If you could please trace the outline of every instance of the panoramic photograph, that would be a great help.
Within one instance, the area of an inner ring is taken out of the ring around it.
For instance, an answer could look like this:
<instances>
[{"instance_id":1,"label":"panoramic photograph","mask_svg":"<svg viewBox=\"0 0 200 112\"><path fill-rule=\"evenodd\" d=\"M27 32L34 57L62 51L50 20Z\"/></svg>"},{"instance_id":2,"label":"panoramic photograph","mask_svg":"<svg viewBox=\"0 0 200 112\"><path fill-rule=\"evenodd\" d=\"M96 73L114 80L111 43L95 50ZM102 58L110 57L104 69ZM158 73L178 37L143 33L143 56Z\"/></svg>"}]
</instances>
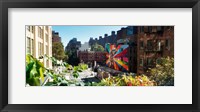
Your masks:
<instances>
[{"instance_id":1,"label":"panoramic photograph","mask_svg":"<svg viewBox=\"0 0 200 112\"><path fill-rule=\"evenodd\" d=\"M112 25L54 25L50 26L46 25L41 26L33 25L25 25L26 51L26 76L25 87L36 86L174 86L174 26L158 26L154 25L150 26L136 26L132 25L128 26Z\"/></svg>"}]
</instances>

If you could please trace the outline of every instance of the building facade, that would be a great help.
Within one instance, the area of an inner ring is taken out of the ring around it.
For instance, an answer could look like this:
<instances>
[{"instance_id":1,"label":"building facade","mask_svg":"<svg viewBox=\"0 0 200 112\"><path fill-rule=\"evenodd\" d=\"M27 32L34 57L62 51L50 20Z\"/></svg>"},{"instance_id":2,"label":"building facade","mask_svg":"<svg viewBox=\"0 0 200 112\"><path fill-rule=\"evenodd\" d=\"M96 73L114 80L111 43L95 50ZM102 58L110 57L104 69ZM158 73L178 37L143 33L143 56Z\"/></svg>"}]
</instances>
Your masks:
<instances>
[{"instance_id":1,"label":"building facade","mask_svg":"<svg viewBox=\"0 0 200 112\"><path fill-rule=\"evenodd\" d=\"M165 57L169 56L170 57L174 57L174 26L138 26L138 30L137 49L137 73L140 74L144 74L142 73L148 74L147 72L148 68L152 68L156 66L157 63L159 63L161 57Z\"/></svg>"},{"instance_id":2,"label":"building facade","mask_svg":"<svg viewBox=\"0 0 200 112\"><path fill-rule=\"evenodd\" d=\"M81 62L88 63L94 63L95 60L98 64L102 65L105 65L106 57L106 52L98 51L78 51L78 58L79 58Z\"/></svg>"},{"instance_id":3,"label":"building facade","mask_svg":"<svg viewBox=\"0 0 200 112\"><path fill-rule=\"evenodd\" d=\"M59 32L52 31L52 42L61 42L61 37L59 36Z\"/></svg>"},{"instance_id":4,"label":"building facade","mask_svg":"<svg viewBox=\"0 0 200 112\"><path fill-rule=\"evenodd\" d=\"M38 59L39 59L40 56L47 55L50 57L52 57L52 30L51 26L26 26L26 52L27 54L31 54L34 57ZM52 61L50 60L48 60L45 58L39 60L44 64L44 66L47 68L52 68Z\"/></svg>"},{"instance_id":5,"label":"building facade","mask_svg":"<svg viewBox=\"0 0 200 112\"><path fill-rule=\"evenodd\" d=\"M148 75L148 72L147 72L149 68L153 68L159 63L161 58L164 57L174 57L174 26L126 26L128 27L124 27L117 31L117 35L113 30L110 36L106 35L105 33L104 37L100 36L99 39L95 38L96 39L90 38L89 43L90 47L93 44L97 43L101 45L105 48L105 44L108 44L116 46L123 45L128 45L128 50L127 54L128 60L128 68L129 72L133 72L139 74L144 74ZM93 52L89 52L85 51L80 53L80 59L87 61L92 61L96 60ZM103 55L101 60L106 60L106 56L105 58Z\"/></svg>"},{"instance_id":6,"label":"building facade","mask_svg":"<svg viewBox=\"0 0 200 112\"><path fill-rule=\"evenodd\" d=\"M93 39L93 43L98 42L101 46L103 41L104 43L102 44L109 43L116 46L121 45L129 45L127 54L128 56L128 61L129 71L132 72L139 74L148 74L147 72L148 68L152 68L156 66L156 65L162 57L174 57L174 26L127 26L129 27L124 27L117 31L117 32L115 40L109 36L105 34L103 39L101 36L98 41L94 40ZM114 40L113 42L110 40Z\"/></svg>"},{"instance_id":7,"label":"building facade","mask_svg":"<svg viewBox=\"0 0 200 112\"><path fill-rule=\"evenodd\" d=\"M128 62L129 72L133 72L136 73L137 71L137 43L136 45L137 41L137 26L129 26L125 28L122 28L118 31L117 32L116 41L117 45L129 45L127 54L128 58Z\"/></svg>"}]
</instances>

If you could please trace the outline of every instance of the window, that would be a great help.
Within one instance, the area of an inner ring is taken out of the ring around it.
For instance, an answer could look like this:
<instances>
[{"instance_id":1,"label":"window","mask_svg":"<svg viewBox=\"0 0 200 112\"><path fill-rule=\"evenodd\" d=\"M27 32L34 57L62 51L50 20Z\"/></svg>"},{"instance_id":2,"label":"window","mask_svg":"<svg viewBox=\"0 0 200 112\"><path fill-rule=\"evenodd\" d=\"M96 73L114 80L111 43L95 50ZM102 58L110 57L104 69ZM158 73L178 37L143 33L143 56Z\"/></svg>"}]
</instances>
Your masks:
<instances>
[{"instance_id":1,"label":"window","mask_svg":"<svg viewBox=\"0 0 200 112\"><path fill-rule=\"evenodd\" d=\"M152 31L152 26L149 26L149 30L148 28L150 34Z\"/></svg>"},{"instance_id":2,"label":"window","mask_svg":"<svg viewBox=\"0 0 200 112\"><path fill-rule=\"evenodd\" d=\"M45 38L46 36L46 41L48 44L49 39L48 41L48 35L46 34Z\"/></svg>"},{"instance_id":3,"label":"window","mask_svg":"<svg viewBox=\"0 0 200 112\"><path fill-rule=\"evenodd\" d=\"M34 40L29 37L27 37L27 53L33 55L34 55Z\"/></svg>"},{"instance_id":4,"label":"window","mask_svg":"<svg viewBox=\"0 0 200 112\"><path fill-rule=\"evenodd\" d=\"M43 29L41 29L40 32L40 36L43 40Z\"/></svg>"},{"instance_id":5,"label":"window","mask_svg":"<svg viewBox=\"0 0 200 112\"><path fill-rule=\"evenodd\" d=\"M168 38L165 42L165 45L168 50L170 50L170 40Z\"/></svg>"},{"instance_id":6,"label":"window","mask_svg":"<svg viewBox=\"0 0 200 112\"><path fill-rule=\"evenodd\" d=\"M31 54L34 55L34 41L35 40L31 39Z\"/></svg>"},{"instance_id":7,"label":"window","mask_svg":"<svg viewBox=\"0 0 200 112\"><path fill-rule=\"evenodd\" d=\"M43 32L41 28L42 27L38 27L38 37L43 38L42 35L43 37L42 32Z\"/></svg>"},{"instance_id":8,"label":"window","mask_svg":"<svg viewBox=\"0 0 200 112\"><path fill-rule=\"evenodd\" d=\"M151 40L147 40L147 50L152 50L153 46L153 41Z\"/></svg>"},{"instance_id":9,"label":"window","mask_svg":"<svg viewBox=\"0 0 200 112\"><path fill-rule=\"evenodd\" d=\"M30 31L30 26L27 26L27 30Z\"/></svg>"},{"instance_id":10,"label":"window","mask_svg":"<svg viewBox=\"0 0 200 112\"><path fill-rule=\"evenodd\" d=\"M155 26L152 27L152 32L157 32L157 27Z\"/></svg>"},{"instance_id":11,"label":"window","mask_svg":"<svg viewBox=\"0 0 200 112\"><path fill-rule=\"evenodd\" d=\"M149 30L148 31L148 26L144 26L144 32L148 32Z\"/></svg>"},{"instance_id":12,"label":"window","mask_svg":"<svg viewBox=\"0 0 200 112\"><path fill-rule=\"evenodd\" d=\"M40 32L41 28L39 26L38 28L38 37L40 37Z\"/></svg>"},{"instance_id":13,"label":"window","mask_svg":"<svg viewBox=\"0 0 200 112\"><path fill-rule=\"evenodd\" d=\"M139 46L140 44L140 49L143 49L144 47L144 42L142 41L141 40Z\"/></svg>"},{"instance_id":14,"label":"window","mask_svg":"<svg viewBox=\"0 0 200 112\"><path fill-rule=\"evenodd\" d=\"M142 66L143 66L143 59L140 59L139 61L139 65Z\"/></svg>"},{"instance_id":15,"label":"window","mask_svg":"<svg viewBox=\"0 0 200 112\"><path fill-rule=\"evenodd\" d=\"M153 60L151 58L147 58L147 64L148 66L152 66L153 64Z\"/></svg>"},{"instance_id":16,"label":"window","mask_svg":"<svg viewBox=\"0 0 200 112\"><path fill-rule=\"evenodd\" d=\"M157 43L157 50L160 51L161 49L161 42L159 40Z\"/></svg>"},{"instance_id":17,"label":"window","mask_svg":"<svg viewBox=\"0 0 200 112\"><path fill-rule=\"evenodd\" d=\"M156 58L156 63L159 64L161 64L161 59L159 57L157 60Z\"/></svg>"},{"instance_id":18,"label":"window","mask_svg":"<svg viewBox=\"0 0 200 112\"><path fill-rule=\"evenodd\" d=\"M31 54L31 40L28 36L27 38L27 53L30 54Z\"/></svg>"},{"instance_id":19,"label":"window","mask_svg":"<svg viewBox=\"0 0 200 112\"><path fill-rule=\"evenodd\" d=\"M161 31L162 29L162 27L161 26L157 26L157 31Z\"/></svg>"},{"instance_id":20,"label":"window","mask_svg":"<svg viewBox=\"0 0 200 112\"><path fill-rule=\"evenodd\" d=\"M43 46L41 45L44 45L40 42L38 42L38 53L40 57L43 53Z\"/></svg>"},{"instance_id":21,"label":"window","mask_svg":"<svg viewBox=\"0 0 200 112\"><path fill-rule=\"evenodd\" d=\"M140 28L140 32L144 32L144 26L141 26Z\"/></svg>"},{"instance_id":22,"label":"window","mask_svg":"<svg viewBox=\"0 0 200 112\"><path fill-rule=\"evenodd\" d=\"M34 33L34 26L31 26L31 32Z\"/></svg>"}]
</instances>

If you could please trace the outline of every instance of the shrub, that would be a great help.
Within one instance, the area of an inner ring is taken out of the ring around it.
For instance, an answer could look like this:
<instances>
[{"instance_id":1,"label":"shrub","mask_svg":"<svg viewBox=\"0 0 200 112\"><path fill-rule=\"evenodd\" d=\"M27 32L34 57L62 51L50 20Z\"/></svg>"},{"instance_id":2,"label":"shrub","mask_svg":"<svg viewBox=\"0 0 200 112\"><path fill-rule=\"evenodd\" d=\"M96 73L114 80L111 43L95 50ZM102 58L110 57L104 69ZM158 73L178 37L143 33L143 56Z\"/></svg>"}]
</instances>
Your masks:
<instances>
[{"instance_id":1,"label":"shrub","mask_svg":"<svg viewBox=\"0 0 200 112\"><path fill-rule=\"evenodd\" d=\"M67 63L66 64L66 69L69 70L73 70L73 69L72 65L71 65Z\"/></svg>"},{"instance_id":2,"label":"shrub","mask_svg":"<svg viewBox=\"0 0 200 112\"><path fill-rule=\"evenodd\" d=\"M89 69L88 68L88 65L86 64L80 63L79 65L80 69L85 70Z\"/></svg>"},{"instance_id":3,"label":"shrub","mask_svg":"<svg viewBox=\"0 0 200 112\"><path fill-rule=\"evenodd\" d=\"M102 79L100 83L97 84L97 86L154 86L157 84L153 81L149 81L151 80L146 76L144 75L140 76L136 76L128 75L128 76L124 74L125 75L120 76L116 76L108 78Z\"/></svg>"},{"instance_id":4,"label":"shrub","mask_svg":"<svg viewBox=\"0 0 200 112\"><path fill-rule=\"evenodd\" d=\"M159 86L173 86L174 84L174 58L167 57L165 58L161 58L160 63L161 64L157 64L155 68L148 69L150 70L148 71L151 75L150 77L151 79L156 81Z\"/></svg>"}]
</instances>

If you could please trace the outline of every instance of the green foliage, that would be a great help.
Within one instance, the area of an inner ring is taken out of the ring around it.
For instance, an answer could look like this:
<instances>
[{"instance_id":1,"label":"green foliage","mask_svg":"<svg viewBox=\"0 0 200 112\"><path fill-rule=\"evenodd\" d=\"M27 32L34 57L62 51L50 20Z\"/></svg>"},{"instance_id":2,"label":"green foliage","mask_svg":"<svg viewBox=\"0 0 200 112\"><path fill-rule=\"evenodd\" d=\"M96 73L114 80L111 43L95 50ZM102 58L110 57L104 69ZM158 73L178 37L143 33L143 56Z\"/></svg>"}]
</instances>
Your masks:
<instances>
[{"instance_id":1,"label":"green foliage","mask_svg":"<svg viewBox=\"0 0 200 112\"><path fill-rule=\"evenodd\" d=\"M49 73L50 78L51 76L52 81L47 82L45 85L46 86L84 86L84 84L85 83L74 80L66 80L64 76L63 75L55 74L52 72L53 73Z\"/></svg>"},{"instance_id":2,"label":"green foliage","mask_svg":"<svg viewBox=\"0 0 200 112\"><path fill-rule=\"evenodd\" d=\"M52 63L55 65L57 65L57 60L53 57L48 57L49 60L52 60Z\"/></svg>"},{"instance_id":3,"label":"green foliage","mask_svg":"<svg viewBox=\"0 0 200 112\"><path fill-rule=\"evenodd\" d=\"M49 81L44 85L47 86L155 86L156 84L155 82L151 80L146 76L145 75L139 76L134 76L130 74L128 75L124 74L119 76L104 78L98 83L96 82L90 82L84 83L75 79L71 80L67 80L64 76L64 75L59 74L55 74L53 70L47 69L46 69L40 61L36 59L32 56L28 54L27 56L26 54L26 83L30 85L31 86L40 86L44 81L44 75L46 75L49 77ZM73 66L67 63L63 62L62 65L66 66L66 70L67 69L73 70L72 74L74 78L78 78L79 77L79 73L83 71L88 69L88 65L86 64L81 63L77 66ZM166 69L170 67L166 67L167 66L173 66L170 64L168 64L169 59L166 60L162 61L161 60L161 64L165 64L165 68ZM57 63L57 59L53 57L44 56L53 61L51 62ZM153 71L155 72L156 71L152 69L152 71ZM161 66L156 65L159 67ZM169 73L171 72L166 72Z\"/></svg>"},{"instance_id":4,"label":"green foliage","mask_svg":"<svg viewBox=\"0 0 200 112\"><path fill-rule=\"evenodd\" d=\"M67 62L72 65L75 66L76 65L77 66L80 62L80 61L77 55L77 49L75 48L71 48L71 49L65 52L67 54L68 58Z\"/></svg>"},{"instance_id":5,"label":"green foliage","mask_svg":"<svg viewBox=\"0 0 200 112\"><path fill-rule=\"evenodd\" d=\"M79 77L79 73L76 71L73 72L73 77L78 78Z\"/></svg>"},{"instance_id":6,"label":"green foliage","mask_svg":"<svg viewBox=\"0 0 200 112\"><path fill-rule=\"evenodd\" d=\"M153 81L151 81L148 77L144 75L140 76L136 76L128 75L128 76L124 74L124 75L121 76L117 76L108 78L102 79L100 83L95 84L91 84L91 86L154 86L157 84Z\"/></svg>"},{"instance_id":7,"label":"green foliage","mask_svg":"<svg viewBox=\"0 0 200 112\"><path fill-rule=\"evenodd\" d=\"M78 78L79 76L79 72L83 72L81 71L86 70L88 69L88 65L86 64L81 63L77 66L74 66L73 69L73 77ZM69 66L70 66L70 65L69 64Z\"/></svg>"},{"instance_id":8,"label":"green foliage","mask_svg":"<svg viewBox=\"0 0 200 112\"><path fill-rule=\"evenodd\" d=\"M49 72L49 74L48 74L51 78L53 81L50 81L45 84L45 86L68 86L69 84L69 83L65 78L64 76L57 74L52 73L54 72Z\"/></svg>"},{"instance_id":9,"label":"green foliage","mask_svg":"<svg viewBox=\"0 0 200 112\"><path fill-rule=\"evenodd\" d=\"M60 42L53 42L52 47L52 53L53 57L54 57L59 60L62 60L67 58L66 54L65 56L64 48L63 44Z\"/></svg>"},{"instance_id":10,"label":"green foliage","mask_svg":"<svg viewBox=\"0 0 200 112\"><path fill-rule=\"evenodd\" d=\"M73 71L76 72L82 72L82 68L81 70L80 66L74 66Z\"/></svg>"},{"instance_id":11,"label":"green foliage","mask_svg":"<svg viewBox=\"0 0 200 112\"><path fill-rule=\"evenodd\" d=\"M38 86L42 85L40 84L40 80L42 82L44 82L44 73L45 69L42 63L38 60L29 54L27 54L26 57L26 83L30 85L31 86Z\"/></svg>"},{"instance_id":12,"label":"green foliage","mask_svg":"<svg viewBox=\"0 0 200 112\"><path fill-rule=\"evenodd\" d=\"M66 66L65 64L67 70L73 70L73 66L67 63L66 62Z\"/></svg>"},{"instance_id":13,"label":"green foliage","mask_svg":"<svg viewBox=\"0 0 200 112\"><path fill-rule=\"evenodd\" d=\"M153 80L155 80L159 86L173 86L174 84L174 58L167 57L165 58L161 58L160 63L161 64L157 64L155 68L153 68L149 69L149 73L152 75L149 77Z\"/></svg>"},{"instance_id":14,"label":"green foliage","mask_svg":"<svg viewBox=\"0 0 200 112\"><path fill-rule=\"evenodd\" d=\"M80 69L85 70L89 69L88 68L88 65L86 64L80 63L79 65Z\"/></svg>"},{"instance_id":15,"label":"green foliage","mask_svg":"<svg viewBox=\"0 0 200 112\"><path fill-rule=\"evenodd\" d=\"M95 44L91 46L91 51L104 51L104 47L96 43Z\"/></svg>"}]
</instances>

